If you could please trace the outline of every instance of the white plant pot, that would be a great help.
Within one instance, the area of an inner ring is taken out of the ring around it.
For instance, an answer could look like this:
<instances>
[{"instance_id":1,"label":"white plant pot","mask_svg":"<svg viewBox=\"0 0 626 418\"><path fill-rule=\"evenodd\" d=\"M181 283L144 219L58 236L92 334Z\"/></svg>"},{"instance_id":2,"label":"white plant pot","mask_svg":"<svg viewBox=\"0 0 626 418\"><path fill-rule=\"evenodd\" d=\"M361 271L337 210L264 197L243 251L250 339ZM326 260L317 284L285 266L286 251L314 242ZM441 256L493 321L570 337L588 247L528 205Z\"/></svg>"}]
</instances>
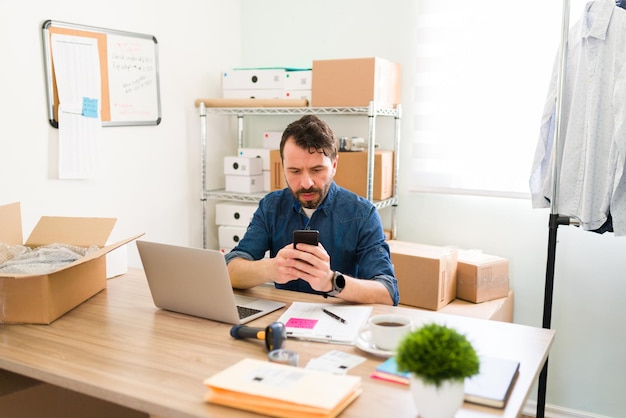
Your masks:
<instances>
[{"instance_id":1,"label":"white plant pot","mask_svg":"<svg viewBox=\"0 0 626 418\"><path fill-rule=\"evenodd\" d=\"M464 380L456 381L458 380L445 381L438 387L431 384L425 384L421 378L412 375L411 380L410 387L418 412L420 418L453 418L462 405L464 400Z\"/></svg>"}]
</instances>

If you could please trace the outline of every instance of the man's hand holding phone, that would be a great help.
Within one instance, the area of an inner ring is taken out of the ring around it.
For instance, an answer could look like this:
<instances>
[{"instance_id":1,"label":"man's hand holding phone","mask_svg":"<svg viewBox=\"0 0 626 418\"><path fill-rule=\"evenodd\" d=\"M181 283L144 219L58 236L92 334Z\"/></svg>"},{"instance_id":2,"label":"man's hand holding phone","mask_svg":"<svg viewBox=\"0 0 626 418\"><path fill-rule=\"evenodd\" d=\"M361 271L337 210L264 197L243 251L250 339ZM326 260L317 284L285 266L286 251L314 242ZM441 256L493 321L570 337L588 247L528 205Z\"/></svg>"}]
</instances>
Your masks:
<instances>
[{"instance_id":1,"label":"man's hand holding phone","mask_svg":"<svg viewBox=\"0 0 626 418\"><path fill-rule=\"evenodd\" d=\"M295 249L298 243L303 243L315 246L317 246L319 242L319 231L315 230L295 230L293 233L293 245Z\"/></svg>"},{"instance_id":2,"label":"man's hand holding phone","mask_svg":"<svg viewBox=\"0 0 626 418\"><path fill-rule=\"evenodd\" d=\"M328 286L328 277L330 270L330 259L324 248L319 243L319 231L315 230L295 230L293 233L293 248L302 254L293 260L298 262L293 267L297 272L298 277L310 283L313 289L321 291L325 291ZM305 244L317 247L310 249L298 244Z\"/></svg>"}]
</instances>

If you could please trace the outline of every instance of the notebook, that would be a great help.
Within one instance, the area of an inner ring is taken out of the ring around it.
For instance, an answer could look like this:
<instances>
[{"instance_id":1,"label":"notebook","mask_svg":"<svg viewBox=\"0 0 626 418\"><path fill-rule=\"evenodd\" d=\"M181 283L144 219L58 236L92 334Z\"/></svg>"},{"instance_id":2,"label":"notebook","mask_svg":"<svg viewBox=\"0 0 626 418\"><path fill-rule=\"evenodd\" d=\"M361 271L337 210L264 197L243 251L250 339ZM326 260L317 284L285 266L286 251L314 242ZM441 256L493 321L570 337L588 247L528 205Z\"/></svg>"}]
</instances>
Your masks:
<instances>
[{"instance_id":1,"label":"notebook","mask_svg":"<svg viewBox=\"0 0 626 418\"><path fill-rule=\"evenodd\" d=\"M140 256L155 306L166 310L231 324L243 324L263 316L286 305L281 302L253 298L235 294L232 288L224 256L220 251L198 248L176 246L146 241L136 241Z\"/></svg>"},{"instance_id":2,"label":"notebook","mask_svg":"<svg viewBox=\"0 0 626 418\"><path fill-rule=\"evenodd\" d=\"M480 356L480 370L479 374L465 380L465 400L469 402L500 408L504 408L518 374L520 363L516 360L486 356Z\"/></svg>"},{"instance_id":3,"label":"notebook","mask_svg":"<svg viewBox=\"0 0 626 418\"><path fill-rule=\"evenodd\" d=\"M465 379L465 400L469 402L475 403L498 408L504 408L515 382L519 369L520 363L516 360L486 356L480 356L480 373ZM406 385L410 384L410 373L398 370L395 356L389 358L377 366L370 376L373 378L389 381Z\"/></svg>"}]
</instances>

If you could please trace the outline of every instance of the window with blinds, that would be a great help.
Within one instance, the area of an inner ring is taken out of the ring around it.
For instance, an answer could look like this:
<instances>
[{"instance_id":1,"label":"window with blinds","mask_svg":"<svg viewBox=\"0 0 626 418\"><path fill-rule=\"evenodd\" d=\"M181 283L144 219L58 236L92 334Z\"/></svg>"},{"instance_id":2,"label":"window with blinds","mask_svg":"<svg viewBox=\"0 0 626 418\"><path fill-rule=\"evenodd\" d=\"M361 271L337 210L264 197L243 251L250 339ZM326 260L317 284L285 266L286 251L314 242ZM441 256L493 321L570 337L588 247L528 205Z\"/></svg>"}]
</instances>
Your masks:
<instances>
[{"instance_id":1,"label":"window with blinds","mask_svg":"<svg viewBox=\"0 0 626 418\"><path fill-rule=\"evenodd\" d=\"M539 133L540 119L559 43L562 9L561 0L530 0L521 3L509 0L484 0L472 2L456 0L420 0L417 9L415 32L416 40L413 106L413 118L407 118L412 125L410 190L419 191L502 196L529 198L528 180Z\"/></svg>"}]
</instances>

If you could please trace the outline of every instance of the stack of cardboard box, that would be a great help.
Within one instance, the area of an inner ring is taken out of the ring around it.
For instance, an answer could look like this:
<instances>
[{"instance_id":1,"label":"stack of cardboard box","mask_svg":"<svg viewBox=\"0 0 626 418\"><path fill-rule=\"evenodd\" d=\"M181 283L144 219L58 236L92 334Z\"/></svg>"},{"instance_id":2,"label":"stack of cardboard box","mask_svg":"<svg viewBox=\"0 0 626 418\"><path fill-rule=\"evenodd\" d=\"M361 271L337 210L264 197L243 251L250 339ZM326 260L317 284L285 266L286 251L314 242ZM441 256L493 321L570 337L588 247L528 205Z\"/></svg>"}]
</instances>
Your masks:
<instances>
[{"instance_id":1,"label":"stack of cardboard box","mask_svg":"<svg viewBox=\"0 0 626 418\"><path fill-rule=\"evenodd\" d=\"M501 315L502 320L512 321L512 293L509 287L509 265L507 259L474 251L459 250L455 248L422 244L395 240L388 241L400 294L400 304L453 313L462 313L475 308L480 309L479 305L496 301L492 307L506 314Z\"/></svg>"}]
</instances>

